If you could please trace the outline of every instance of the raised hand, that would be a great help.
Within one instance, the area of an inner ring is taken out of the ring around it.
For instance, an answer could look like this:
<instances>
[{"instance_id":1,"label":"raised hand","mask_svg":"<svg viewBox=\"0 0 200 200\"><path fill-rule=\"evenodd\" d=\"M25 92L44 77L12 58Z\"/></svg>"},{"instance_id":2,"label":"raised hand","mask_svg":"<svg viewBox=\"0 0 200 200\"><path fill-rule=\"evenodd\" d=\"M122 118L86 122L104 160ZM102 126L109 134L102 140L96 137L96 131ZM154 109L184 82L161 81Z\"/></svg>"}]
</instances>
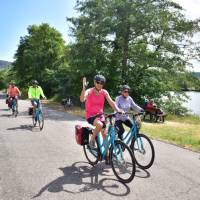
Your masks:
<instances>
[{"instance_id":1,"label":"raised hand","mask_svg":"<svg viewBox=\"0 0 200 200\"><path fill-rule=\"evenodd\" d=\"M83 84L83 88L86 88L89 82L88 83L86 77L83 77L83 82L82 80Z\"/></svg>"}]
</instances>

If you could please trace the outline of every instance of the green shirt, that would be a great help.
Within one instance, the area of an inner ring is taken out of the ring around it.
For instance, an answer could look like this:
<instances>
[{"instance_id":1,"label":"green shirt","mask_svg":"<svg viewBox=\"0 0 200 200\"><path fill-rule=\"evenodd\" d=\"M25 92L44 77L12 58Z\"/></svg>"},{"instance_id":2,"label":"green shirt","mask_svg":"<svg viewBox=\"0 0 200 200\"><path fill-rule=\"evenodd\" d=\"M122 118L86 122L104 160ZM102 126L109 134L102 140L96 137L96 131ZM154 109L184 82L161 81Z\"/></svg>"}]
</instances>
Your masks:
<instances>
[{"instance_id":1,"label":"green shirt","mask_svg":"<svg viewBox=\"0 0 200 200\"><path fill-rule=\"evenodd\" d=\"M28 98L31 99L40 99L40 97L41 95L44 99L45 97L45 96L41 87L39 86L35 86L37 87L30 86L28 92Z\"/></svg>"}]
</instances>

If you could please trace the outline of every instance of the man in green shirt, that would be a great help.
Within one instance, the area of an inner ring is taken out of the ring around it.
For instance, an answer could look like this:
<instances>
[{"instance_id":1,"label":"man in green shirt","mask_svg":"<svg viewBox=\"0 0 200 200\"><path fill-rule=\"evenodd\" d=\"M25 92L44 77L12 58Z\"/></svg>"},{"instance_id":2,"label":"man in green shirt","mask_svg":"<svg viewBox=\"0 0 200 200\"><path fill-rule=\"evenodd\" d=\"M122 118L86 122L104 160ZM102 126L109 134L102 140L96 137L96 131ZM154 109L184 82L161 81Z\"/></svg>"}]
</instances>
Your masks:
<instances>
[{"instance_id":1,"label":"man in green shirt","mask_svg":"<svg viewBox=\"0 0 200 200\"><path fill-rule=\"evenodd\" d=\"M28 98L31 99L31 102L34 108L35 111L35 108L40 106L40 96L42 96L45 100L46 98L41 87L39 85L37 81L38 80L33 80L32 82L32 86L29 87L28 94Z\"/></svg>"}]
</instances>

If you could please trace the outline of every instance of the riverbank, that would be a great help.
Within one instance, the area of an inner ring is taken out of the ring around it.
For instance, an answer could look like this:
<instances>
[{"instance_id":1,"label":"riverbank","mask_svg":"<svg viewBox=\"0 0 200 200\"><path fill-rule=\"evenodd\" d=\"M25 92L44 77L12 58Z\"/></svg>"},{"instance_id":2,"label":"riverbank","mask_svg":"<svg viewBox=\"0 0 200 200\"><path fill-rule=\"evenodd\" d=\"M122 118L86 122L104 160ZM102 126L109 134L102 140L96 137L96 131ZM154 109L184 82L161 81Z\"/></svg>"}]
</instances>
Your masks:
<instances>
[{"instance_id":1,"label":"riverbank","mask_svg":"<svg viewBox=\"0 0 200 200\"><path fill-rule=\"evenodd\" d=\"M184 116L180 117L169 115L166 119L166 123L157 123L143 122L142 125L141 132L143 132L153 139L160 140L174 144L179 146L185 148L195 151L199 151L200 153L200 117L192 115L188 116ZM75 107L71 109L65 110L64 109L60 104L52 102L45 104L53 109L54 109L73 114L77 116L84 117L84 110L79 107Z\"/></svg>"}]
</instances>

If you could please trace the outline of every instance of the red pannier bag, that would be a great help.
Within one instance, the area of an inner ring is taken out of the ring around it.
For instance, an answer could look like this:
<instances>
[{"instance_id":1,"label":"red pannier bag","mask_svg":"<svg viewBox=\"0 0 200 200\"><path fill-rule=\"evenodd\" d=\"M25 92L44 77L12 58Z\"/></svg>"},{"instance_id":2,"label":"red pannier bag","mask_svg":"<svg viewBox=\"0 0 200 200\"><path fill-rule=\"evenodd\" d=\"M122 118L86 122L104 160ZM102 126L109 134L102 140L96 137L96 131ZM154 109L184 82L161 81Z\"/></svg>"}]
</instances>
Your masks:
<instances>
[{"instance_id":1,"label":"red pannier bag","mask_svg":"<svg viewBox=\"0 0 200 200\"><path fill-rule=\"evenodd\" d=\"M89 142L89 134L92 133L92 129L88 127L83 127L79 125L76 125L75 128L75 137L77 144L82 145L87 145Z\"/></svg>"}]
</instances>

